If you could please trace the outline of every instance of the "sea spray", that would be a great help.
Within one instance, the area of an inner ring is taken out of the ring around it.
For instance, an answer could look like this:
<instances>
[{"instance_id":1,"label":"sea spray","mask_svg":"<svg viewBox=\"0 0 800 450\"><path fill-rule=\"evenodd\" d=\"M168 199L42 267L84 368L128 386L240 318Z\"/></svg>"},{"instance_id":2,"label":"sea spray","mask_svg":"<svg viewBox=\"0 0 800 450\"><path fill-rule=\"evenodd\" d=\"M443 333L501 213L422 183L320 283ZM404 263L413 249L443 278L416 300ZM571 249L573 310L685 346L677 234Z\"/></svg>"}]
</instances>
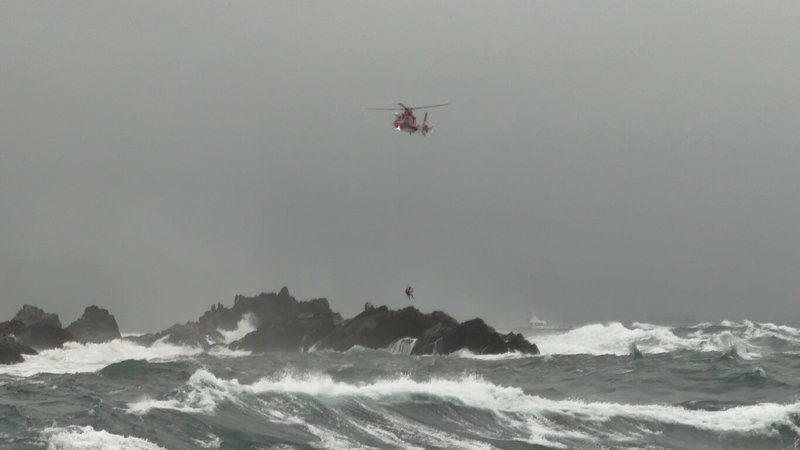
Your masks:
<instances>
[{"instance_id":1,"label":"sea spray","mask_svg":"<svg viewBox=\"0 0 800 450\"><path fill-rule=\"evenodd\" d=\"M795 355L800 351L796 329L787 325L727 321L676 327L645 322L592 324L532 340L551 344L549 355L479 355L463 350L444 356L409 357L384 349L355 348L347 351L239 353L216 347L208 351L159 343L148 349L123 340L93 346L71 345L44 354L46 358L0 368L0 446L24 450L40 448L166 448L173 449L222 448L446 448L517 448L537 445L549 448L792 448L800 438L800 386ZM634 343L645 357L638 361L631 359L629 343ZM45 363L54 365L49 371L40 369ZM552 351L559 344L564 353Z\"/></svg>"},{"instance_id":2,"label":"sea spray","mask_svg":"<svg viewBox=\"0 0 800 450\"><path fill-rule=\"evenodd\" d=\"M397 340L388 346L391 353L405 355L410 355L413 349L416 344L417 340L416 338L405 337Z\"/></svg>"},{"instance_id":3,"label":"sea spray","mask_svg":"<svg viewBox=\"0 0 800 450\"><path fill-rule=\"evenodd\" d=\"M762 357L765 352L794 348L800 344L800 331L791 327L771 324L755 324L749 321L738 323L726 321L718 325L707 323L681 329L665 326L639 322L635 322L628 326L618 322L588 324L565 332L530 335L528 339L535 341L543 354L560 355L624 355L631 353L631 344L635 344L642 354L656 354L683 350L702 352L727 352L733 349L743 359L753 359Z\"/></svg>"},{"instance_id":4,"label":"sea spray","mask_svg":"<svg viewBox=\"0 0 800 450\"><path fill-rule=\"evenodd\" d=\"M211 413L222 401L239 402L250 396L275 393L326 398L345 398L378 400L383 404L429 402L444 402L465 407L491 411L518 430L525 424L536 423L540 433L545 425L550 427L545 435L554 438L567 436L576 437L567 427L555 425L560 422L568 423L576 421L601 423L616 419L662 424L672 424L721 433L774 433L777 425L788 427L800 435L800 430L792 419L800 413L800 402L784 404L766 403L736 407L717 411L691 410L677 406L650 404L644 405L574 400L553 400L527 394L515 387L498 385L476 375L466 375L455 379L435 378L416 380L406 376L355 384L337 381L322 373L286 374L278 377L262 378L251 384L241 384L235 380L221 379L202 368L195 372L177 397L161 401L146 399L130 404L127 411L137 414L144 414L154 408L169 409L195 413Z\"/></svg>"},{"instance_id":5,"label":"sea spray","mask_svg":"<svg viewBox=\"0 0 800 450\"><path fill-rule=\"evenodd\" d=\"M96 430L90 426L70 426L62 428L52 427L43 430L42 435L47 442L47 450L71 450L75 449L88 450L104 450L108 449L127 450L165 450L160 446L152 443L145 439L118 435L102 430Z\"/></svg>"},{"instance_id":6,"label":"sea spray","mask_svg":"<svg viewBox=\"0 0 800 450\"><path fill-rule=\"evenodd\" d=\"M241 339L249 333L256 330L258 326L258 321L253 313L245 313L238 322L236 329L230 330L218 329L219 333L223 336L225 344L229 344L240 339Z\"/></svg>"},{"instance_id":7,"label":"sea spray","mask_svg":"<svg viewBox=\"0 0 800 450\"><path fill-rule=\"evenodd\" d=\"M170 361L194 356L202 353L202 349L175 345L166 343L161 340L156 342L150 347L143 346L124 339L116 339L110 342L94 344L82 344L74 342L67 342L60 348L45 350L36 355L26 355L24 362L15 365L5 366L0 366L0 374L4 374L27 377L42 373L74 373L98 371L109 364L129 359L139 359L151 361Z\"/></svg>"}]
</instances>

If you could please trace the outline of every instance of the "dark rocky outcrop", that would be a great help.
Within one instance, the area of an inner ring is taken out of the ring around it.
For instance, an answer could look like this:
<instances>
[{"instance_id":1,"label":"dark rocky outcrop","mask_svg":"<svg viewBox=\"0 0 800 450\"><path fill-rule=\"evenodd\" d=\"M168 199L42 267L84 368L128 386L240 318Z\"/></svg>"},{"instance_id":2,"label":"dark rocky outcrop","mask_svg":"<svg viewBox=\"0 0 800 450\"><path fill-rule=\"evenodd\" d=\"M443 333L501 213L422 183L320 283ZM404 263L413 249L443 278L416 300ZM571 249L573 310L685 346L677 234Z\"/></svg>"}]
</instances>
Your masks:
<instances>
[{"instance_id":1,"label":"dark rocky outcrop","mask_svg":"<svg viewBox=\"0 0 800 450\"><path fill-rule=\"evenodd\" d=\"M288 289L284 288L277 294L262 294L255 298L238 297L232 310L252 312L259 325L257 329L231 345L232 348L261 352L274 350L287 351L307 350L317 341L343 322L340 315L331 310L327 300L323 298L306 301L298 301L288 293Z\"/></svg>"},{"instance_id":2,"label":"dark rocky outcrop","mask_svg":"<svg viewBox=\"0 0 800 450\"><path fill-rule=\"evenodd\" d=\"M272 351L303 351L312 348L345 351L356 345L376 349L386 348L403 338L417 339L417 343L410 349L412 354L447 354L464 348L478 354L493 354L509 352L538 354L538 348L519 334L499 334L480 319L460 323L440 310L426 315L413 307L392 311L385 306L370 308L353 318L343 322L340 315L332 311L326 299L298 301L284 288L278 293L263 293L253 297L236 296L232 307L228 308L221 304L214 305L196 321L173 326L163 331L130 339L146 346L160 339L173 344L207 347L228 344L230 348L257 352ZM248 317L257 328L235 342L226 343L219 330L236 330L244 316Z\"/></svg>"},{"instance_id":3,"label":"dark rocky outcrop","mask_svg":"<svg viewBox=\"0 0 800 450\"><path fill-rule=\"evenodd\" d=\"M173 344L206 347L225 344L223 335L218 330L236 330L242 318L249 314L257 325L257 329L231 344L231 348L260 352L276 350L294 351L306 349L341 322L341 316L331 310L326 299L317 299L306 301L299 301L290 295L288 289L284 287L279 293L263 293L254 297L236 296L232 307L228 308L221 304L214 305L195 322L189 322L181 325L177 324L163 331L132 338L135 342L148 345L160 339Z\"/></svg>"},{"instance_id":4,"label":"dark rocky outcrop","mask_svg":"<svg viewBox=\"0 0 800 450\"><path fill-rule=\"evenodd\" d=\"M383 306L375 309L363 312L329 334L317 343L317 348L344 351L355 345L376 349L388 347L392 343L402 338L416 338L417 342L411 351L412 354L448 354L461 349L467 349L478 354L494 354L515 351L525 353L538 354L538 348L519 334L500 335L480 319L476 319L459 324L456 320L440 311L425 315L412 306L394 312Z\"/></svg>"},{"instance_id":5,"label":"dark rocky outcrop","mask_svg":"<svg viewBox=\"0 0 800 450\"><path fill-rule=\"evenodd\" d=\"M285 287L277 293L263 293L253 297L237 295L232 306L214 305L195 321L177 324L160 332L125 338L142 345L151 345L158 341L207 349L217 345L226 345L230 348L256 352L275 351L304 351L312 348L345 351L355 346L377 349L396 347L396 351L408 354L448 354L464 348L480 355L513 352L537 354L539 349L519 334L500 334L481 319L475 319L461 323L440 310L425 314L413 307L390 311L386 306L372 307L346 322L332 309L325 298L298 302ZM0 323L0 363L20 362L25 352L61 346L66 341L103 342L121 337L116 320L107 310L94 306L86 307L82 317L63 329L56 314L49 314L34 306L25 305L13 320ZM234 342L225 342L234 338L227 332L239 329L242 333L253 330ZM249 328L240 328L246 320Z\"/></svg>"},{"instance_id":6,"label":"dark rocky outcrop","mask_svg":"<svg viewBox=\"0 0 800 450\"><path fill-rule=\"evenodd\" d=\"M12 364L22 362L23 360L22 354L36 354L37 352L33 349L17 342L12 336L5 335L0 337L0 364Z\"/></svg>"},{"instance_id":7,"label":"dark rocky outcrop","mask_svg":"<svg viewBox=\"0 0 800 450\"><path fill-rule=\"evenodd\" d=\"M483 320L479 318L464 322L447 330L433 330L418 341L412 352L416 354L448 354L465 348L476 354L497 354L516 351L522 353L539 354L538 346L530 343L520 334L509 333L505 335L500 334L486 324Z\"/></svg>"},{"instance_id":8,"label":"dark rocky outcrop","mask_svg":"<svg viewBox=\"0 0 800 450\"><path fill-rule=\"evenodd\" d=\"M24 328L14 334L15 338L21 343L39 350L62 347L65 342L75 341L71 334L65 329L47 324L35 323Z\"/></svg>"},{"instance_id":9,"label":"dark rocky outcrop","mask_svg":"<svg viewBox=\"0 0 800 450\"><path fill-rule=\"evenodd\" d=\"M39 324L46 325L58 328L63 328L57 314L51 313L46 313L41 309L35 306L25 304L19 312L15 315L14 320L18 320L27 326L35 324Z\"/></svg>"},{"instance_id":10,"label":"dark rocky outcrop","mask_svg":"<svg viewBox=\"0 0 800 450\"><path fill-rule=\"evenodd\" d=\"M430 314L424 314L412 306L399 310L389 310L385 305L377 308L363 312L329 334L317 343L317 348L344 351L356 345L368 348L385 348L398 339L405 337L419 338L427 331L433 329L445 330L457 326L457 321L446 314L438 311Z\"/></svg>"},{"instance_id":11,"label":"dark rocky outcrop","mask_svg":"<svg viewBox=\"0 0 800 450\"><path fill-rule=\"evenodd\" d=\"M70 333L62 328L61 323L57 314L50 313L46 313L40 308L26 304L16 315L12 321L6 322L0 326L0 328L8 329L14 336L19 343L25 346L32 347L40 350L52 348L61 347L63 343L74 339Z\"/></svg>"},{"instance_id":12,"label":"dark rocky outcrop","mask_svg":"<svg viewBox=\"0 0 800 450\"><path fill-rule=\"evenodd\" d=\"M630 356L635 360L643 359L643 355L636 344L637 343L631 343L629 347L630 351Z\"/></svg>"},{"instance_id":13,"label":"dark rocky outcrop","mask_svg":"<svg viewBox=\"0 0 800 450\"><path fill-rule=\"evenodd\" d=\"M107 310L94 306L87 307L82 317L71 324L67 329L63 329L57 314L47 313L40 308L25 304L12 320L0 323L0 363L5 364L17 363L23 361L22 354L37 354L35 349L42 350L60 347L67 341L76 341L75 334L81 342L103 342L121 336L115 319Z\"/></svg>"},{"instance_id":14,"label":"dark rocky outcrop","mask_svg":"<svg viewBox=\"0 0 800 450\"><path fill-rule=\"evenodd\" d=\"M148 346L152 345L157 341L162 341L170 344L203 348L208 349L214 345L221 344L225 341L223 337L217 330L210 330L206 331L202 330L197 322L188 322L184 324L177 324L173 325L169 328L156 333L150 333L139 336L134 336L125 338L138 344Z\"/></svg>"},{"instance_id":15,"label":"dark rocky outcrop","mask_svg":"<svg viewBox=\"0 0 800 450\"><path fill-rule=\"evenodd\" d=\"M27 326L24 323L16 319L12 319L12 320L0 323L0 336L3 336L16 333Z\"/></svg>"},{"instance_id":16,"label":"dark rocky outcrop","mask_svg":"<svg viewBox=\"0 0 800 450\"><path fill-rule=\"evenodd\" d=\"M107 310L93 305L86 308L82 316L78 319L69 325L66 329L78 342L85 343L98 343L110 341L121 337L117 323L113 315Z\"/></svg>"}]
</instances>

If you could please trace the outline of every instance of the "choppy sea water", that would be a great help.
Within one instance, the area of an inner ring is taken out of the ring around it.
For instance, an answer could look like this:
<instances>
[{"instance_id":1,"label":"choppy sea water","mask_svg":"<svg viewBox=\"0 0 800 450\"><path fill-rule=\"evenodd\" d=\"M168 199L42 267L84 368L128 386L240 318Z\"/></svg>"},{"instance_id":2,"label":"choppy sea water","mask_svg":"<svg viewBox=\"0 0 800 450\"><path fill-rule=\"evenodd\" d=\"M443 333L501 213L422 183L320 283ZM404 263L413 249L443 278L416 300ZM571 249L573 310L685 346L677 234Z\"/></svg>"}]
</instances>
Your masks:
<instances>
[{"instance_id":1,"label":"choppy sea water","mask_svg":"<svg viewBox=\"0 0 800 450\"><path fill-rule=\"evenodd\" d=\"M790 326L763 323L722 321L677 327L645 323L590 324L569 329L528 331L543 353L539 356L509 355L485 356L462 352L447 356L409 356L412 342L402 341L384 350L352 349L346 352L277 353L256 355L219 349L208 352L161 343L146 348L121 340L103 344L68 344L62 349L42 352L15 366L0 366L0 449L149 449L436 448L518 449L535 448L616 448L745 449L800 448L800 330ZM229 335L231 339L249 330L245 319ZM643 358L631 357L631 344L635 344Z\"/></svg>"}]
</instances>

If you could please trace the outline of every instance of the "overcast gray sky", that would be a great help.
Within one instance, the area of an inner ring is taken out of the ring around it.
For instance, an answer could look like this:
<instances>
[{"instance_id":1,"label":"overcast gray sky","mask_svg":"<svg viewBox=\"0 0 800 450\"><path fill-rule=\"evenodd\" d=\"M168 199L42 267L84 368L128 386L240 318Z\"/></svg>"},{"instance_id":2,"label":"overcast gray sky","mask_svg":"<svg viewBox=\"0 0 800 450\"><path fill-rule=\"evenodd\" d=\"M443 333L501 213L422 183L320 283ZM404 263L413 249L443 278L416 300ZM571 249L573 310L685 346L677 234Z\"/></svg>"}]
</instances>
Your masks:
<instances>
[{"instance_id":1,"label":"overcast gray sky","mask_svg":"<svg viewBox=\"0 0 800 450\"><path fill-rule=\"evenodd\" d=\"M194 318L214 302L232 303L233 295L276 291L286 284L298 299L325 297L346 317L357 313L365 301L405 307L404 285L414 284L421 310L443 309L462 321L479 315L496 324L523 323L531 310L548 320L576 321L664 318L787 320L800 317L800 2L466 2L279 1L273 2L5 2L0 3L0 319L7 320L26 302L60 314L66 325L92 303L111 309L124 330L153 330ZM412 105L450 101L452 105L429 112L436 132L426 137L401 135L391 128L391 112L363 111L364 106L392 106L397 100Z\"/></svg>"}]
</instances>

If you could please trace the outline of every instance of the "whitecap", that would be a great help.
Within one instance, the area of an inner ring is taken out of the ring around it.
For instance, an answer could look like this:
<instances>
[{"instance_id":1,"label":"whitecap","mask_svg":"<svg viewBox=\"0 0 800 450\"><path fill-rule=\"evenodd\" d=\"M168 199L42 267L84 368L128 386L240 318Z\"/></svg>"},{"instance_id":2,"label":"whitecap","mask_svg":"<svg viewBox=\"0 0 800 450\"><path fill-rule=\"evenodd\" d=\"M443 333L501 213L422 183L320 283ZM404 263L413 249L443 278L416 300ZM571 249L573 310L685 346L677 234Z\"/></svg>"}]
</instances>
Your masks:
<instances>
[{"instance_id":1,"label":"whitecap","mask_svg":"<svg viewBox=\"0 0 800 450\"><path fill-rule=\"evenodd\" d=\"M116 435L103 430L96 430L91 426L76 426L75 425L60 428L54 427L44 429L42 433L43 438L47 440L47 450L103 450L107 449L128 450L163 450L163 448L145 439L134 437Z\"/></svg>"},{"instance_id":2,"label":"whitecap","mask_svg":"<svg viewBox=\"0 0 800 450\"><path fill-rule=\"evenodd\" d=\"M242 350L233 350L227 347L223 346L213 346L208 352L209 355L214 356L220 358L233 358L244 357L252 355L252 351Z\"/></svg>"},{"instance_id":3,"label":"whitecap","mask_svg":"<svg viewBox=\"0 0 800 450\"><path fill-rule=\"evenodd\" d=\"M410 355L417 342L417 338L407 337L402 338L398 339L389 345L387 349L390 352L394 354L405 355Z\"/></svg>"},{"instance_id":4,"label":"whitecap","mask_svg":"<svg viewBox=\"0 0 800 450\"><path fill-rule=\"evenodd\" d=\"M42 373L53 373L58 374L69 373L92 372L99 370L110 364L129 359L141 359L151 361L171 361L193 356L202 353L202 349L169 344L162 340L156 341L151 347L145 347L124 339L117 339L104 343L92 343L82 344L75 342L65 342L62 348L51 349L42 351L35 355L24 355L24 361L14 365L0 366L0 373L14 376L27 377Z\"/></svg>"},{"instance_id":5,"label":"whitecap","mask_svg":"<svg viewBox=\"0 0 800 450\"><path fill-rule=\"evenodd\" d=\"M450 356L468 359L487 361L510 360L527 358L540 357L540 355L537 355L519 352L509 352L497 354L477 354L467 349L461 349L446 356Z\"/></svg>"},{"instance_id":6,"label":"whitecap","mask_svg":"<svg viewBox=\"0 0 800 450\"><path fill-rule=\"evenodd\" d=\"M258 320L254 314L249 312L242 315L241 319L238 322L236 328L232 330L218 329L218 331L223 337L225 345L233 342L241 339L248 334L256 330L258 326Z\"/></svg>"},{"instance_id":7,"label":"whitecap","mask_svg":"<svg viewBox=\"0 0 800 450\"><path fill-rule=\"evenodd\" d=\"M529 338L537 344L542 354L559 355L574 355L578 354L623 356L629 354L631 345L635 345L643 353L655 354L683 350L726 353L733 350L744 359L753 359L761 357L771 350L756 340L767 336L792 341L791 329L765 326L748 321L738 325L728 321L722 321L727 324L723 331L710 324L700 324L692 328L692 332L685 336L676 335L671 327L647 323L635 322L628 327L618 322L588 324L562 333L540 334Z\"/></svg>"},{"instance_id":8,"label":"whitecap","mask_svg":"<svg viewBox=\"0 0 800 450\"><path fill-rule=\"evenodd\" d=\"M163 400L144 399L129 405L129 412L142 414L153 408L175 409L186 412L212 413L221 401L240 403L264 393L277 393L325 398L357 398L379 400L382 405L394 402L414 402L438 399L474 408L492 411L500 422L525 434L524 441L540 445L561 446L558 442L565 439L590 441L597 438L597 432L606 439L621 440L625 435L613 435L611 430L604 430L600 425L612 419L619 418L649 423L674 424L720 433L758 433L769 435L776 433L776 425L785 425L800 434L800 430L791 418L800 412L800 403L783 404L763 403L716 411L690 410L683 407L653 404L642 405L605 402L588 402L577 399L553 400L527 394L519 388L498 385L474 375L466 375L456 378L431 378L425 381L418 381L406 376L354 384L336 381L326 374L312 373L300 374L286 373L273 377L262 378L251 384L241 384L236 380L221 379L201 368L189 380L179 396ZM574 428L575 421L584 423L593 430L591 435ZM331 444L337 446L348 443L333 440Z\"/></svg>"},{"instance_id":9,"label":"whitecap","mask_svg":"<svg viewBox=\"0 0 800 450\"><path fill-rule=\"evenodd\" d=\"M200 447L205 448L215 449L220 448L222 443L221 439L217 436L213 434L209 434L205 440L199 439L193 439L193 442Z\"/></svg>"}]
</instances>

